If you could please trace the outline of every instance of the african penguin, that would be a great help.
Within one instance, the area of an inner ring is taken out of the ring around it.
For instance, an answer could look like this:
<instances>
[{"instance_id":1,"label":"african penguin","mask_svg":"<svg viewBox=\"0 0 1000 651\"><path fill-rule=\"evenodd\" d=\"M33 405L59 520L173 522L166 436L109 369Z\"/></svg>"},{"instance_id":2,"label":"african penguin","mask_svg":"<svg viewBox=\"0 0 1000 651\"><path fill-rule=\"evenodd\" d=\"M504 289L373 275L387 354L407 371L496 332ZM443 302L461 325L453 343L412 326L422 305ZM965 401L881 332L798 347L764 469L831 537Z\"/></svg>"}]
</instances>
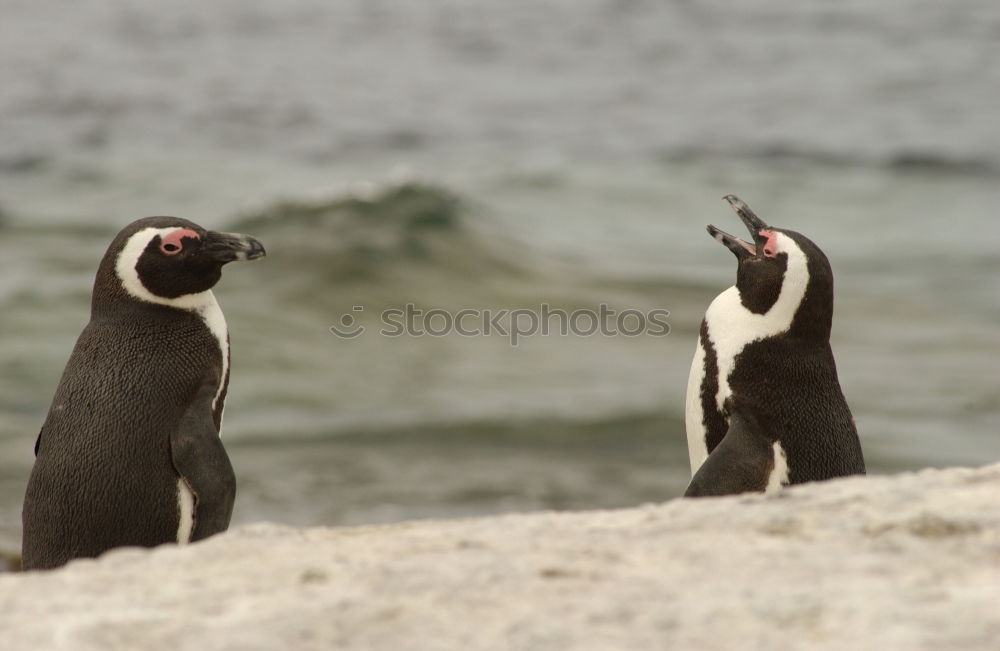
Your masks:
<instances>
[{"instance_id":1,"label":"african penguin","mask_svg":"<svg viewBox=\"0 0 1000 651\"><path fill-rule=\"evenodd\" d=\"M737 255L737 283L714 298L705 315L689 378L685 415L691 469L703 494L721 490L730 481L722 477L727 465L716 459L703 474L698 470L719 451L724 458L734 459L733 446L718 450L733 425L726 399L735 394L742 414L751 414L756 427L748 427L749 418L740 418L739 436L745 440L747 431L756 431L772 442L772 467L786 467L779 484L792 484L866 472L862 452L854 422L840 386L829 340L833 313L833 275L827 258L811 240L796 232L768 226L734 195L725 196L753 236L750 243L710 225L707 232ZM748 482L735 492L762 490L758 482Z\"/></svg>"},{"instance_id":2,"label":"african penguin","mask_svg":"<svg viewBox=\"0 0 1000 651\"><path fill-rule=\"evenodd\" d=\"M76 342L35 445L35 460L23 504L23 569L53 568L79 557L92 557L118 546L153 546L168 542L187 543L225 530L229 525L235 493L235 476L219 436L230 371L229 339L225 319L211 289L219 281L223 264L265 256L260 242L245 235L209 231L189 221L173 217L150 217L133 222L114 237L99 266L92 294L91 319Z\"/></svg>"}]
</instances>

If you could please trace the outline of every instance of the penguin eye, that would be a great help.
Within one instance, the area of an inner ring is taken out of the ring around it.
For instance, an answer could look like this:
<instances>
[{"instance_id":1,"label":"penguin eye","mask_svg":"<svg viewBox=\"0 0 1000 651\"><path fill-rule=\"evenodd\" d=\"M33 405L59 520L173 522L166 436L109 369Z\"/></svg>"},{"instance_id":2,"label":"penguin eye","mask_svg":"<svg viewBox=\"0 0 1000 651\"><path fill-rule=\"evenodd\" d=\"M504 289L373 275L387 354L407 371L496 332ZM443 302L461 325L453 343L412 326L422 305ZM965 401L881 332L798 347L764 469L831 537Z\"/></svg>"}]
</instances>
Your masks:
<instances>
[{"instance_id":1,"label":"penguin eye","mask_svg":"<svg viewBox=\"0 0 1000 651\"><path fill-rule=\"evenodd\" d=\"M173 256L181 253L184 249L184 239L200 240L198 233L191 229L182 228L173 231L162 237L159 248L162 253L167 256Z\"/></svg>"},{"instance_id":2,"label":"penguin eye","mask_svg":"<svg viewBox=\"0 0 1000 651\"><path fill-rule=\"evenodd\" d=\"M763 245L762 251L764 258L775 258L777 255L777 234L773 231L762 231L759 233L767 239Z\"/></svg>"}]
</instances>

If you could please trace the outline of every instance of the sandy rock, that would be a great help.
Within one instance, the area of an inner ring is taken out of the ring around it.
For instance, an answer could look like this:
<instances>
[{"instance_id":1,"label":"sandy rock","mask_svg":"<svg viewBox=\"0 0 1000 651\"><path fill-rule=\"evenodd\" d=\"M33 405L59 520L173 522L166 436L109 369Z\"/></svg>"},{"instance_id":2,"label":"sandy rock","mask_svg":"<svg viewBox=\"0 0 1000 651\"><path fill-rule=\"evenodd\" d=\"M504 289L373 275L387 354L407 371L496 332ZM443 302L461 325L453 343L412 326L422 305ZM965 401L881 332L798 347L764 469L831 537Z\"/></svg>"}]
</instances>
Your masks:
<instances>
[{"instance_id":1,"label":"sandy rock","mask_svg":"<svg viewBox=\"0 0 1000 651\"><path fill-rule=\"evenodd\" d=\"M675 501L619 511L529 514L454 521L427 521L377 527L300 529L266 524L246 526L193 546L115 550L96 560L79 560L58 571L0 575L0 629L5 650L346 649L384 650L607 649L997 649L1000 630L1000 464L980 469L954 469L878 478L856 478L794 488L773 497L755 496Z\"/></svg>"}]
</instances>

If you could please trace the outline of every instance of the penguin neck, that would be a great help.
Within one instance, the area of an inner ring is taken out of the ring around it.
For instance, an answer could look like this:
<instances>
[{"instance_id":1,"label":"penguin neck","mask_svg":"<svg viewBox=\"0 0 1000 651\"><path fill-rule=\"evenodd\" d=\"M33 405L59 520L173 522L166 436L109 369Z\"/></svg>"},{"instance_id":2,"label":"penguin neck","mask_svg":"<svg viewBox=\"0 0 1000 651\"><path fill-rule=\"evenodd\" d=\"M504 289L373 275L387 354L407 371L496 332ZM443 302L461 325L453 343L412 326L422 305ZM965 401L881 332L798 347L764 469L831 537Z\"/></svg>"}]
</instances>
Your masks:
<instances>
[{"instance_id":1,"label":"penguin neck","mask_svg":"<svg viewBox=\"0 0 1000 651\"><path fill-rule=\"evenodd\" d=\"M132 316L144 312L155 314L158 319L176 310L180 314L195 314L208 321L207 315L217 312L221 316L221 310L212 289L194 293L186 294L172 298L158 296L149 291L141 282L136 274L134 278L124 277L102 266L97 275L92 295L92 318L99 319L112 318L116 315L128 314ZM171 309L163 310L163 306Z\"/></svg>"},{"instance_id":2,"label":"penguin neck","mask_svg":"<svg viewBox=\"0 0 1000 651\"><path fill-rule=\"evenodd\" d=\"M765 313L757 313L747 308L738 287L734 285L723 292L711 303L706 313L706 319L713 342L718 345L721 339L730 339L732 345L724 347L741 349L746 343L790 331L807 296L810 282L809 263L806 256L801 250L796 249L790 252L778 297Z\"/></svg>"},{"instance_id":3,"label":"penguin neck","mask_svg":"<svg viewBox=\"0 0 1000 651\"><path fill-rule=\"evenodd\" d=\"M828 264L810 257L808 261L809 273L809 282L788 331L788 336L800 340L811 341L817 343L829 343L832 327L833 303L833 277Z\"/></svg>"},{"instance_id":4,"label":"penguin neck","mask_svg":"<svg viewBox=\"0 0 1000 651\"><path fill-rule=\"evenodd\" d=\"M153 319L159 320L170 319L169 315L174 314L185 319L193 315L201 319L217 338L223 339L227 338L227 328L223 313L212 290L170 298L165 298L149 295L153 298L138 296L130 292L117 292L110 294L95 290L92 302L92 319L100 320L124 318L129 319L140 318L144 314Z\"/></svg>"},{"instance_id":5,"label":"penguin neck","mask_svg":"<svg viewBox=\"0 0 1000 651\"><path fill-rule=\"evenodd\" d=\"M222 414L228 385L230 357L228 327L223 313L211 289L170 299L155 296L146 291L154 300L138 296L118 285L117 291L101 291L99 284L94 290L91 321L139 321L145 325L157 328L172 329L176 324L176 318L190 319L194 315L217 342L220 358L218 381L212 407L217 428L221 430Z\"/></svg>"},{"instance_id":6,"label":"penguin neck","mask_svg":"<svg viewBox=\"0 0 1000 651\"><path fill-rule=\"evenodd\" d=\"M218 421L221 426L221 412L228 381L229 359L229 340L227 322L212 289L171 298L156 296L144 286L132 266L121 262L122 257L108 253L98 269L92 296L91 321L120 321L138 320L144 323L170 328L172 322L171 315L188 319L193 315L199 319L218 343L221 360L219 382L212 407L218 414Z\"/></svg>"},{"instance_id":7,"label":"penguin neck","mask_svg":"<svg viewBox=\"0 0 1000 651\"><path fill-rule=\"evenodd\" d=\"M748 344L767 338L786 334L790 331L808 289L809 279L805 254L798 250L790 254L779 295L773 305L765 313L756 313L746 307L736 286L730 287L715 298L705 313L705 333L716 354L718 374L718 384L715 399L717 409L722 412L725 399L730 395L729 377L735 367L736 359Z\"/></svg>"}]
</instances>

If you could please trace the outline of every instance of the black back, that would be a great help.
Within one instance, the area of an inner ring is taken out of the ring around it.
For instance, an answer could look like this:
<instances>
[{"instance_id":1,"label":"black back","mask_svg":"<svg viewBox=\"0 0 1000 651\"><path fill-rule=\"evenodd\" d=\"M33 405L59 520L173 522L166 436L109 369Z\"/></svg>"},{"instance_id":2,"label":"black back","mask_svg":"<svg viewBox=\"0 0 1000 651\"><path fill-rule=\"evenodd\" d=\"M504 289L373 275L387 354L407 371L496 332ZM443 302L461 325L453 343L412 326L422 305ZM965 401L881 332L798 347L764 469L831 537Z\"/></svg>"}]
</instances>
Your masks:
<instances>
[{"instance_id":1,"label":"black back","mask_svg":"<svg viewBox=\"0 0 1000 651\"><path fill-rule=\"evenodd\" d=\"M740 395L750 409L767 417L769 437L780 441L786 453L789 465L789 483L794 484L866 472L862 451L853 419L839 384L835 363L829 344L822 345L788 336L778 336L749 344L738 357L729 381L734 394Z\"/></svg>"},{"instance_id":2,"label":"black back","mask_svg":"<svg viewBox=\"0 0 1000 651\"><path fill-rule=\"evenodd\" d=\"M23 513L23 565L26 569L56 567L76 557L94 557L110 548L127 545L152 546L176 540L179 521L177 498L178 474L171 462L170 440L206 373L216 373L210 381L222 382L219 345L197 315L166 307L152 305L130 311L126 318L93 320L83 331L73 351L36 444L36 458L27 489Z\"/></svg>"},{"instance_id":3,"label":"black back","mask_svg":"<svg viewBox=\"0 0 1000 651\"><path fill-rule=\"evenodd\" d=\"M822 250L806 237L796 232L783 229L772 229L790 237L806 255L809 280L805 294L796 311L788 332L747 345L736 359L735 367L729 379L732 394L739 396L749 410L767 417L770 437L781 442L789 461L789 482L793 484L865 472L862 450L853 418L840 386L835 362L829 342L834 308L834 280L830 263ZM769 288L775 283L769 276L763 285ZM740 264L741 271L752 264ZM748 289L747 294L761 293Z\"/></svg>"}]
</instances>

